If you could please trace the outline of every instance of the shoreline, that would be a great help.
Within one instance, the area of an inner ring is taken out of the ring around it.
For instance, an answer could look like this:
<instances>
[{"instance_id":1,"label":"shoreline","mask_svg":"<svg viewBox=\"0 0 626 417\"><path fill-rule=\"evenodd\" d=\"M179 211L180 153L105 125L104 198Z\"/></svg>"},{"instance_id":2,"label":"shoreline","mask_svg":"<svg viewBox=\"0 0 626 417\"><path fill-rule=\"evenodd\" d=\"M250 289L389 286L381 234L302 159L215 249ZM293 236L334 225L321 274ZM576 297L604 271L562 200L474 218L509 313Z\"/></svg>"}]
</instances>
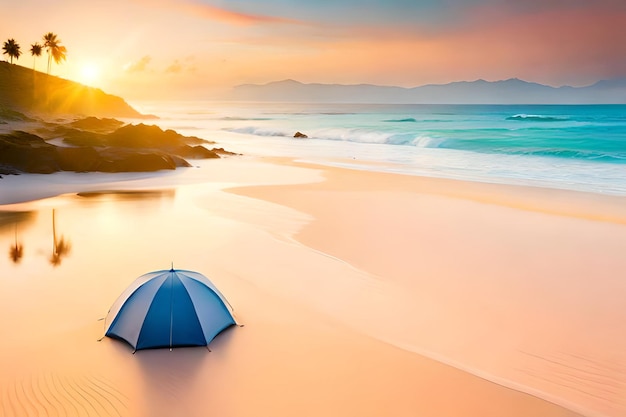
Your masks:
<instances>
[{"instance_id":1,"label":"shoreline","mask_svg":"<svg viewBox=\"0 0 626 417\"><path fill-rule=\"evenodd\" d=\"M343 165L341 160L329 163L293 157L250 156L245 158L265 163L307 168L321 171L334 170L361 173L365 176L382 176L403 179L395 190L410 182L420 183L419 191L424 193L471 200L487 204L493 204L530 211L539 211L549 214L569 216L599 221L626 224L626 196L587 191L516 184L430 176L401 172L391 172L380 170L373 170L349 165L354 162L347 159ZM9 186L0 195L0 206L28 202L57 196L62 194L98 190L105 184L131 183L120 190L145 187L145 183L155 183L159 180L179 176L185 177L188 172L204 165L203 161L195 160L196 165L191 167L180 167L173 171L135 172L106 173L102 172L93 172L83 173L64 171L47 174L22 173L18 175L3 175L0 179L0 192L4 184ZM25 190L24 186L35 180L44 180L38 189ZM590 203L595 207L580 208L576 206L581 202ZM203 181L198 178L192 178L192 182ZM52 186L52 190L42 188L45 186ZM545 198L551 201L546 205ZM379 165L372 162L368 164Z\"/></svg>"},{"instance_id":2,"label":"shoreline","mask_svg":"<svg viewBox=\"0 0 626 417\"><path fill-rule=\"evenodd\" d=\"M302 160L298 158L269 158L277 162L300 167L307 167L321 169L329 168L329 171L339 170L363 172L363 176L396 178L396 180L385 182L383 187L392 186L391 190L401 190L410 183L414 184L418 192L474 201L486 204L491 204L529 211L539 211L547 214L560 215L621 224L626 224L626 195L606 194L589 191L516 184L511 183L469 180L453 178L429 176L399 172L391 172L357 168L346 165L339 166L320 162ZM590 206L580 207L582 202ZM396 181L401 177L403 181Z\"/></svg>"},{"instance_id":3,"label":"shoreline","mask_svg":"<svg viewBox=\"0 0 626 417\"><path fill-rule=\"evenodd\" d=\"M356 269L355 280L335 284L352 297L348 311L339 302L330 306L322 299L304 292L291 293L294 284L280 283L284 288L272 287L272 291L291 302L302 303L317 312L338 319L340 324L345 325L361 334L408 352L429 358L429 348L416 349L414 341L398 338L397 332L384 330L388 325L374 321L374 334L365 326L360 313L372 301L387 305L394 300L400 300L399 310L410 318L421 312L406 304L407 300L399 292L411 277L400 270L410 253L384 254L386 259L375 262L380 247L363 249L363 245L372 239L357 231L364 230L362 218L344 230L335 223L329 225L324 223L337 216L344 220L351 217L350 212L356 208L372 207L378 200L390 205L371 213L376 215L365 220L380 219L379 214L395 212L391 208L410 204L400 217L405 220L411 217L411 209L415 208L410 201L416 196L420 196L420 204L436 203L434 215L442 208L458 206L459 201L470 201L461 209L477 209L483 216L485 207L495 206L495 212L508 211L530 213L541 216L570 217L576 221L622 225L626 223L626 209L620 210L619 197L589 195L575 192L553 192L493 184L472 183L455 180L437 179L399 174L373 173L292 161L291 158L236 158L202 164L203 169L209 168L216 176L209 178L199 170L189 169L179 174L131 176L122 182L104 181L98 184L81 182L63 183L64 176L60 174L58 194L112 190L138 190L156 188L178 188L203 183L216 183L217 188L229 194L249 197L291 208L308 216L302 226L294 227L289 234L297 241L325 256L329 256ZM268 178L251 180L249 173L233 180L233 172L223 172L223 178L218 175L218 167L234 168L242 164L252 163L254 169L267 170ZM503 383L503 389L511 389L522 394L545 399L555 405L549 394L541 396L541 389L522 391ZM255 217L242 220L263 227L267 219ZM575 407L566 401L559 402L573 412L553 415L573 415ZM0 206L22 205L17 201L2 205L4 193L0 193ZM370 224L369 230L378 236L382 229ZM285 175L274 175L278 168L290 174L288 182ZM44 190L30 190L29 198L35 197ZM356 253L349 248L356 243L362 253ZM546 207L545 196L553 198L553 204ZM233 215L225 208L219 210L231 219ZM374 279L365 285L360 280L367 276ZM452 366L457 372L467 373L461 366ZM18 181L20 187L27 185L29 178ZM20 202L29 205L36 203L36 199ZM402 230L397 223L388 230ZM330 284L325 277L318 285ZM400 247L387 241L386 247ZM448 353L440 352L442 358L449 357ZM398 237L385 235L385 239L394 239ZM584 413L589 417L601 414ZM589 199L598 201L584 204ZM435 363L446 363L434 358ZM99 177L109 174L93 174ZM366 317L369 325L371 317ZM52 197L44 194L42 198Z\"/></svg>"}]
</instances>

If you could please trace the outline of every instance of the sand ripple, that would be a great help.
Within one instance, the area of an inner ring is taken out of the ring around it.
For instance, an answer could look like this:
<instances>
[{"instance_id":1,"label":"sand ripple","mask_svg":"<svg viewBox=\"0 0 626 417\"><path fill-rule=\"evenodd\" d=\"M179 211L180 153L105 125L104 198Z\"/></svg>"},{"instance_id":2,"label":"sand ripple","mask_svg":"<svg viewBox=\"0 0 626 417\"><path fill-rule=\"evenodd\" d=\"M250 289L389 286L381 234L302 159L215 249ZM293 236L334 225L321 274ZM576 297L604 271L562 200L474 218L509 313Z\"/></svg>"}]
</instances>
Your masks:
<instances>
[{"instance_id":1,"label":"sand ripple","mask_svg":"<svg viewBox=\"0 0 626 417\"><path fill-rule=\"evenodd\" d=\"M40 416L60 417L87 416L112 417L116 416L121 417L128 415L129 397L117 389L113 383L100 376L92 375L84 375L74 376L55 373L46 373L8 381L2 386L0 406L1 415L7 417Z\"/></svg>"},{"instance_id":2,"label":"sand ripple","mask_svg":"<svg viewBox=\"0 0 626 417\"><path fill-rule=\"evenodd\" d=\"M531 352L522 352L530 358L529 366L519 370L541 383L554 386L568 393L568 398L583 397L586 403L594 404L596 409L609 414L609 410L616 410L622 415L626 415L626 363L618 362L609 358L598 358L565 352L561 352L550 355L538 355ZM537 366L532 366L533 362Z\"/></svg>"}]
</instances>

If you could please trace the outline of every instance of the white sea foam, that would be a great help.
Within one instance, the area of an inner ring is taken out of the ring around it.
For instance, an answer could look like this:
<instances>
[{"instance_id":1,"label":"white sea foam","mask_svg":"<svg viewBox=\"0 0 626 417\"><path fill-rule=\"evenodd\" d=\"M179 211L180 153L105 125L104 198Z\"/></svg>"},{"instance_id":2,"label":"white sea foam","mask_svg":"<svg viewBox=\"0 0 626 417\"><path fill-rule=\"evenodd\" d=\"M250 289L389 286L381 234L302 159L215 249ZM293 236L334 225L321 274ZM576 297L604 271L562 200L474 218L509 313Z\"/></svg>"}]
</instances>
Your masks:
<instances>
[{"instance_id":1,"label":"white sea foam","mask_svg":"<svg viewBox=\"0 0 626 417\"><path fill-rule=\"evenodd\" d=\"M276 129L263 127L253 126L245 126L247 127L229 128L224 129L224 130L232 132L252 135L264 137L270 137L274 136L285 137L293 136L293 133L284 129Z\"/></svg>"},{"instance_id":2,"label":"white sea foam","mask_svg":"<svg viewBox=\"0 0 626 417\"><path fill-rule=\"evenodd\" d=\"M367 143L375 143L382 144L389 143L390 138L394 135L389 133L356 128L335 128L331 129L323 129L314 131L311 137L316 139L333 140Z\"/></svg>"},{"instance_id":3,"label":"white sea foam","mask_svg":"<svg viewBox=\"0 0 626 417\"><path fill-rule=\"evenodd\" d=\"M517 114L506 118L508 120L537 121L566 121L570 119L568 117L560 116L545 115L533 114Z\"/></svg>"},{"instance_id":4,"label":"white sea foam","mask_svg":"<svg viewBox=\"0 0 626 417\"><path fill-rule=\"evenodd\" d=\"M417 137L411 142L417 147L420 148L436 148L444 142L444 138L436 138L429 136L421 135Z\"/></svg>"}]
</instances>

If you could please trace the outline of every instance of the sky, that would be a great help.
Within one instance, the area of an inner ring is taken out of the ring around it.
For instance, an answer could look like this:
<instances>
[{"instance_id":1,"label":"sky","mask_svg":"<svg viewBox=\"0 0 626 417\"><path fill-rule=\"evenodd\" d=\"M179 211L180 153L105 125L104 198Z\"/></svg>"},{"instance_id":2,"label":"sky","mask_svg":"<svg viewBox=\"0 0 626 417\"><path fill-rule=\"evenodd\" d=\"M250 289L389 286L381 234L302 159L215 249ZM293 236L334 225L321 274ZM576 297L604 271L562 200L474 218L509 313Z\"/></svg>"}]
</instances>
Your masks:
<instances>
[{"instance_id":1,"label":"sky","mask_svg":"<svg viewBox=\"0 0 626 417\"><path fill-rule=\"evenodd\" d=\"M21 45L20 65L46 70L46 55L34 60L30 53L30 45L41 40L44 33L54 32L68 50L67 61L52 68L52 74L82 82L130 99L206 99L220 96L235 85L293 79L307 83L323 83L396 85L405 87L482 79L491 81L514 78L556 86L584 86L602 79L626 77L626 0L227 0L21 0L4 2L0 7L0 42L13 38Z\"/></svg>"}]
</instances>

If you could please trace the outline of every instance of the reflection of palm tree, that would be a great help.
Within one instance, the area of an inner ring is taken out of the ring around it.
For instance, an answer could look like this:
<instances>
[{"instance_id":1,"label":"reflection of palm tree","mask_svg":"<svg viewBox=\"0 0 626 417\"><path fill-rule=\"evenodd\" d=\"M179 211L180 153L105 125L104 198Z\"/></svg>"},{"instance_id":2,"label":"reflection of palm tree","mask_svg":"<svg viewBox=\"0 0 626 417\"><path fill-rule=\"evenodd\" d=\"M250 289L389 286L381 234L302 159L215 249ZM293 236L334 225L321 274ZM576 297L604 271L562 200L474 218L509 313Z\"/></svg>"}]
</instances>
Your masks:
<instances>
[{"instance_id":1,"label":"reflection of palm tree","mask_svg":"<svg viewBox=\"0 0 626 417\"><path fill-rule=\"evenodd\" d=\"M65 241L65 239L62 235L58 240L56 233L55 210L54 208L52 213L53 239L53 245L52 254L50 258L50 262L54 267L60 265L63 257L69 255L71 249L71 245L69 241Z\"/></svg>"},{"instance_id":2,"label":"reflection of palm tree","mask_svg":"<svg viewBox=\"0 0 626 417\"><path fill-rule=\"evenodd\" d=\"M15 263L18 264L23 256L23 245L20 243L18 243L17 236L17 222L15 225L15 244L11 246L9 254L11 260Z\"/></svg>"}]
</instances>

